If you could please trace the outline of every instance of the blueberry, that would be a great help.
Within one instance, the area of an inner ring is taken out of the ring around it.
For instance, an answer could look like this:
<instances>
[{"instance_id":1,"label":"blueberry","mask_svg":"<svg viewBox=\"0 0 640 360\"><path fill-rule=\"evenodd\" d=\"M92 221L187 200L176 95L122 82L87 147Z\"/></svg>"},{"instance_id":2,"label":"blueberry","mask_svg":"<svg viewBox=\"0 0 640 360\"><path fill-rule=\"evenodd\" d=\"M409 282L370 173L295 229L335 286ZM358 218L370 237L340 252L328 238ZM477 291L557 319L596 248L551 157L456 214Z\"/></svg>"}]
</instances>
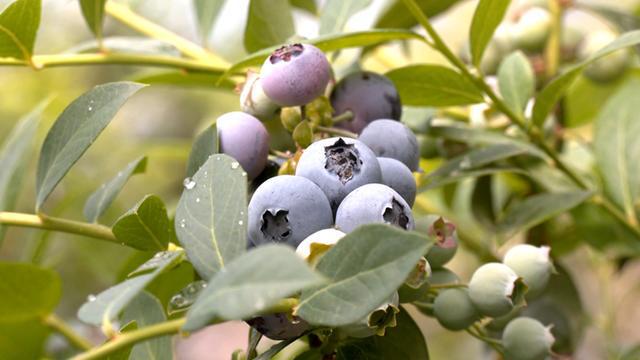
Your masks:
<instances>
[{"instance_id":1,"label":"blueberry","mask_svg":"<svg viewBox=\"0 0 640 360\"><path fill-rule=\"evenodd\" d=\"M336 227L341 230L347 233L361 225L373 223L387 223L401 228L407 230L413 230L415 226L411 209L404 199L395 191L386 185L380 184L368 184L358 188L352 192L343 200L338 209L336 215Z\"/></svg>"},{"instance_id":2,"label":"blueberry","mask_svg":"<svg viewBox=\"0 0 640 360\"><path fill-rule=\"evenodd\" d=\"M328 228L313 233L306 238L297 246L296 251L297 254L311 264L316 264L320 257L335 245L341 238L345 236L344 232L332 228Z\"/></svg>"},{"instance_id":3,"label":"blueberry","mask_svg":"<svg viewBox=\"0 0 640 360\"><path fill-rule=\"evenodd\" d=\"M395 159L383 157L379 157L378 161L380 165L382 176L382 183L388 186L400 194L410 206L413 206L416 195L416 182L412 172L409 168L399 161Z\"/></svg>"},{"instance_id":4,"label":"blueberry","mask_svg":"<svg viewBox=\"0 0 640 360\"><path fill-rule=\"evenodd\" d=\"M371 122L368 126L366 126L358 139L371 148L376 156L393 158L403 163L412 171L417 171L419 163L419 149L417 139L414 133L405 125L397 121L384 119Z\"/></svg>"},{"instance_id":5,"label":"blueberry","mask_svg":"<svg viewBox=\"0 0 640 360\"><path fill-rule=\"evenodd\" d=\"M365 126L372 121L383 118L399 120L402 112L402 108L399 95L393 83L387 77L371 72L356 72L348 75L338 82L332 92L330 97L331 103L334 109L334 114L338 115L348 111L353 112L354 116L352 120L337 123L336 126L353 132L360 133Z\"/></svg>"},{"instance_id":6,"label":"blueberry","mask_svg":"<svg viewBox=\"0 0 640 360\"><path fill-rule=\"evenodd\" d=\"M307 178L315 183L323 190L330 202L332 208L335 212L343 199L353 190L363 185L371 183L378 183L382 180L380 166L372 150L358 140L347 138L328 138L313 143L304 151L296 167L296 175Z\"/></svg>"},{"instance_id":7,"label":"blueberry","mask_svg":"<svg viewBox=\"0 0 640 360\"><path fill-rule=\"evenodd\" d=\"M486 263L475 271L468 285L470 298L478 310L485 315L493 317L499 317L507 314L517 305L523 300L523 296L526 291L526 286L513 270L504 264L498 263Z\"/></svg>"},{"instance_id":8,"label":"blueberry","mask_svg":"<svg viewBox=\"0 0 640 360\"><path fill-rule=\"evenodd\" d=\"M511 32L515 46L518 48L526 51L535 52L541 51L545 45L550 32L552 20L550 12L544 8L538 7L532 7L524 12L512 27Z\"/></svg>"},{"instance_id":9,"label":"blueberry","mask_svg":"<svg viewBox=\"0 0 640 360\"><path fill-rule=\"evenodd\" d=\"M593 62L585 68L584 75L592 81L604 83L612 81L620 77L626 70L629 66L631 58L631 52L627 49L622 49L611 53ZM578 51L578 56L581 60L585 60L596 52L616 39L617 35L610 31L597 31L587 34L579 46Z\"/></svg>"},{"instance_id":10,"label":"blueberry","mask_svg":"<svg viewBox=\"0 0 640 360\"><path fill-rule=\"evenodd\" d=\"M236 159L247 173L249 178L252 179L259 175L265 167L267 162L269 147L269 134L263 124L256 118L251 115L241 112L229 112L219 117L216 122L219 139L219 145L220 151Z\"/></svg>"},{"instance_id":11,"label":"blueberry","mask_svg":"<svg viewBox=\"0 0 640 360\"><path fill-rule=\"evenodd\" d=\"M512 320L506 327L502 336L502 343L504 347L505 360L546 360L551 353L551 348L555 340L549 328L545 326L537 320L526 317L522 317Z\"/></svg>"},{"instance_id":12,"label":"blueberry","mask_svg":"<svg viewBox=\"0 0 640 360\"><path fill-rule=\"evenodd\" d=\"M264 92L262 86L262 82L256 72L249 72L245 83L243 86L240 96L240 105L242 111L264 120L269 120L276 117L280 108L280 107L271 100Z\"/></svg>"},{"instance_id":13,"label":"blueberry","mask_svg":"<svg viewBox=\"0 0 640 360\"><path fill-rule=\"evenodd\" d=\"M246 321L249 325L265 336L273 340L286 340L299 337L301 335L310 328L308 323L299 318L286 313L278 313L274 314L259 316Z\"/></svg>"},{"instance_id":14,"label":"blueberry","mask_svg":"<svg viewBox=\"0 0 640 360\"><path fill-rule=\"evenodd\" d=\"M463 288L454 288L445 290L438 294L435 300L433 309L435 317L444 328L455 331L463 330L473 324L480 316L469 296L468 290Z\"/></svg>"},{"instance_id":15,"label":"blueberry","mask_svg":"<svg viewBox=\"0 0 640 360\"><path fill-rule=\"evenodd\" d=\"M248 206L248 229L250 241L257 246L272 242L285 243L295 248L308 236L315 232L332 226L332 212L327 198L319 187L306 178L288 175L272 177L263 183L254 193Z\"/></svg>"},{"instance_id":16,"label":"blueberry","mask_svg":"<svg viewBox=\"0 0 640 360\"><path fill-rule=\"evenodd\" d=\"M331 67L324 53L313 45L299 43L284 46L274 51L266 60L261 69L260 75L264 92L274 102L282 106L301 106L323 94L331 78Z\"/></svg>"},{"instance_id":17,"label":"blueberry","mask_svg":"<svg viewBox=\"0 0 640 360\"><path fill-rule=\"evenodd\" d=\"M522 277L528 288L527 298L531 298L541 294L543 292L554 269L549 256L550 248L547 246L538 247L527 244L521 244L510 248L504 256L503 263L512 269L518 276Z\"/></svg>"}]
</instances>

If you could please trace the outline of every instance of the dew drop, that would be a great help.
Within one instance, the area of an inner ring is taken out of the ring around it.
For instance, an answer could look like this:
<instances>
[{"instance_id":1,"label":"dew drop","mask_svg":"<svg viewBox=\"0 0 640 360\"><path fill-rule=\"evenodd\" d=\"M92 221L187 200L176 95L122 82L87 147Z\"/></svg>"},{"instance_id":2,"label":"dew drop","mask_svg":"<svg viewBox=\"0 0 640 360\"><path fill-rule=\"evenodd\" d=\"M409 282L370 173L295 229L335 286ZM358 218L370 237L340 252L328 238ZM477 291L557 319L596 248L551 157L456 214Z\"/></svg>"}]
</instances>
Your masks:
<instances>
[{"instance_id":1,"label":"dew drop","mask_svg":"<svg viewBox=\"0 0 640 360\"><path fill-rule=\"evenodd\" d=\"M196 203L200 203L201 199L200 198L196 198L195 202L196 200Z\"/></svg>"},{"instance_id":2,"label":"dew drop","mask_svg":"<svg viewBox=\"0 0 640 360\"><path fill-rule=\"evenodd\" d=\"M97 297L95 295L91 294L87 296L87 300L88 302L92 302L96 301Z\"/></svg>"},{"instance_id":3,"label":"dew drop","mask_svg":"<svg viewBox=\"0 0 640 360\"><path fill-rule=\"evenodd\" d=\"M186 226L186 221L185 219L181 219L179 223L179 225L181 228L185 228Z\"/></svg>"},{"instance_id":4,"label":"dew drop","mask_svg":"<svg viewBox=\"0 0 640 360\"><path fill-rule=\"evenodd\" d=\"M238 225L243 225L244 221L243 223L243 220L239 220L238 223Z\"/></svg>"},{"instance_id":5,"label":"dew drop","mask_svg":"<svg viewBox=\"0 0 640 360\"><path fill-rule=\"evenodd\" d=\"M90 107L89 105L88 110L90 113L93 109L93 107L91 106Z\"/></svg>"},{"instance_id":6,"label":"dew drop","mask_svg":"<svg viewBox=\"0 0 640 360\"><path fill-rule=\"evenodd\" d=\"M188 177L184 179L183 184L184 188L188 190L195 188L196 184L197 183L190 178Z\"/></svg>"},{"instance_id":7,"label":"dew drop","mask_svg":"<svg viewBox=\"0 0 640 360\"><path fill-rule=\"evenodd\" d=\"M231 163L231 168L233 169L237 169L239 167L239 163L236 161L235 161Z\"/></svg>"},{"instance_id":8,"label":"dew drop","mask_svg":"<svg viewBox=\"0 0 640 360\"><path fill-rule=\"evenodd\" d=\"M468 157L464 157L462 161L461 161L459 166L460 166L461 169L468 169L472 167L471 159Z\"/></svg>"}]
</instances>

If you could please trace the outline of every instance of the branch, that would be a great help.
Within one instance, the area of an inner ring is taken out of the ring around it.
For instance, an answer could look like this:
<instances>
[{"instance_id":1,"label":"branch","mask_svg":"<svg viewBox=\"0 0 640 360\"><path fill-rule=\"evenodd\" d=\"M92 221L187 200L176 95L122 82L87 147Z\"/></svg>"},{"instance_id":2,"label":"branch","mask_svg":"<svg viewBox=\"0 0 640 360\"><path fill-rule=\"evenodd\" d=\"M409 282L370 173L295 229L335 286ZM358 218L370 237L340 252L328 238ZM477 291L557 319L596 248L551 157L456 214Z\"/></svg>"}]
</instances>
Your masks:
<instances>
[{"instance_id":1,"label":"branch","mask_svg":"<svg viewBox=\"0 0 640 360\"><path fill-rule=\"evenodd\" d=\"M124 5L112 1L108 1L105 6L105 11L120 22L141 33L172 45L184 54L190 57L204 62L214 66L226 68L230 65L228 62L198 45L156 24L137 14Z\"/></svg>"},{"instance_id":2,"label":"branch","mask_svg":"<svg viewBox=\"0 0 640 360\"><path fill-rule=\"evenodd\" d=\"M72 345L78 349L83 350L90 350L93 346L90 341L86 339L80 335L72 328L56 315L55 314L51 314L43 318L43 323L49 328L63 336Z\"/></svg>"},{"instance_id":3,"label":"branch","mask_svg":"<svg viewBox=\"0 0 640 360\"><path fill-rule=\"evenodd\" d=\"M9 212L0 212L0 224L12 226L34 228L68 233L86 236L115 243L120 243L113 234L110 228L102 225L80 222L66 219L51 217L42 214L40 215Z\"/></svg>"}]
</instances>

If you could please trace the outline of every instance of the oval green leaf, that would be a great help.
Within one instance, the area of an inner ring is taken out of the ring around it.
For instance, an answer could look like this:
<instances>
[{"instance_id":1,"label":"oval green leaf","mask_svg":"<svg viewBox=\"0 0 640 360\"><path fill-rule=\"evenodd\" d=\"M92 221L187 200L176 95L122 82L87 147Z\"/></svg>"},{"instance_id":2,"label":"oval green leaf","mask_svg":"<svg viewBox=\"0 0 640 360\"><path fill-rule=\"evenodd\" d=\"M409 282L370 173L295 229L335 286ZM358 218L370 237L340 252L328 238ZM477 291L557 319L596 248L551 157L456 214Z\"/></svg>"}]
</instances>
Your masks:
<instances>
[{"instance_id":1,"label":"oval green leaf","mask_svg":"<svg viewBox=\"0 0 640 360\"><path fill-rule=\"evenodd\" d=\"M250 0L249 11L244 37L244 45L247 51L252 52L283 43L295 33L295 30L290 5L288 0Z\"/></svg>"},{"instance_id":2,"label":"oval green leaf","mask_svg":"<svg viewBox=\"0 0 640 360\"><path fill-rule=\"evenodd\" d=\"M509 55L500 65L498 72L498 82L500 93L509 107L518 114L523 115L523 112L528 102L531 98L535 89L535 79L533 70L527 57L522 52L518 51Z\"/></svg>"},{"instance_id":3,"label":"oval green leaf","mask_svg":"<svg viewBox=\"0 0 640 360\"><path fill-rule=\"evenodd\" d=\"M199 33L203 44L207 44L209 39L210 34L220 11L226 0L193 0L193 6L195 11Z\"/></svg>"},{"instance_id":4,"label":"oval green leaf","mask_svg":"<svg viewBox=\"0 0 640 360\"><path fill-rule=\"evenodd\" d=\"M102 184L100 188L90 195L85 204L83 213L88 222L96 222L101 215L106 211L131 176L135 174L143 173L146 169L147 161L147 157L144 156L135 160L130 163L112 179L109 182Z\"/></svg>"},{"instance_id":5,"label":"oval green leaf","mask_svg":"<svg viewBox=\"0 0 640 360\"><path fill-rule=\"evenodd\" d=\"M266 309L279 300L311 286L317 285L323 281L321 277L309 268L305 261L298 256L293 250L283 245L272 244L258 247L237 258L226 267L224 272L217 273L211 280L187 314L187 321L183 328L187 331L197 330L209 324L213 319L234 320L245 319Z\"/></svg>"},{"instance_id":6,"label":"oval green leaf","mask_svg":"<svg viewBox=\"0 0 640 360\"><path fill-rule=\"evenodd\" d=\"M246 175L239 163L229 156L222 154L218 154L210 157L191 178L186 178L184 183L185 187L176 210L175 225L175 230L181 245L183 246L189 259L198 273L203 279L208 280L228 262L242 254L245 250L247 242L247 180Z\"/></svg>"},{"instance_id":7,"label":"oval green leaf","mask_svg":"<svg viewBox=\"0 0 640 360\"><path fill-rule=\"evenodd\" d=\"M351 16L366 7L371 3L371 0L353 0L349 1L337 0L328 0L325 4L320 15L319 35L322 35L340 33Z\"/></svg>"},{"instance_id":8,"label":"oval green leaf","mask_svg":"<svg viewBox=\"0 0 640 360\"><path fill-rule=\"evenodd\" d=\"M0 322L11 322L24 321L40 317L47 315L53 311L59 302L61 294L61 285L59 276L51 270L40 268L34 265L18 263L0 263L0 295Z\"/></svg>"},{"instance_id":9,"label":"oval green leaf","mask_svg":"<svg viewBox=\"0 0 640 360\"><path fill-rule=\"evenodd\" d=\"M469 33L470 48L472 56L472 63L478 68L483 54L497 27L502 21L511 1L509 0L480 0L475 11Z\"/></svg>"},{"instance_id":10,"label":"oval green leaf","mask_svg":"<svg viewBox=\"0 0 640 360\"><path fill-rule=\"evenodd\" d=\"M143 291L132 300L124 310L120 320L124 324L135 322L138 328L142 328L163 322L166 320L165 312L159 300L148 292ZM132 348L129 359L137 359L169 360L173 359L172 340L171 335L157 337L137 344Z\"/></svg>"},{"instance_id":11,"label":"oval green leaf","mask_svg":"<svg viewBox=\"0 0 640 360\"><path fill-rule=\"evenodd\" d=\"M0 15L0 57L10 57L27 61L31 59L33 51L37 32L40 24L41 12L41 0L17 0L8 6Z\"/></svg>"},{"instance_id":12,"label":"oval green leaf","mask_svg":"<svg viewBox=\"0 0 640 360\"><path fill-rule=\"evenodd\" d=\"M214 122L199 134L194 141L187 163L187 176L190 177L194 176L197 171L207 160L210 156L218 153L218 137L216 124Z\"/></svg>"},{"instance_id":13,"label":"oval green leaf","mask_svg":"<svg viewBox=\"0 0 640 360\"><path fill-rule=\"evenodd\" d=\"M80 4L83 16L88 26L91 31L98 39L102 39L102 30L104 19L104 11L106 0L80 0Z\"/></svg>"},{"instance_id":14,"label":"oval green leaf","mask_svg":"<svg viewBox=\"0 0 640 360\"><path fill-rule=\"evenodd\" d=\"M472 82L459 73L449 68L438 65L412 65L392 70L386 74L394 83L398 90L401 99L404 105L429 106L452 106L473 104L483 102L482 92L476 88Z\"/></svg>"},{"instance_id":15,"label":"oval green leaf","mask_svg":"<svg viewBox=\"0 0 640 360\"><path fill-rule=\"evenodd\" d=\"M141 250L151 250L160 251L166 249L170 241L174 239L174 234L171 221L169 219L166 208L162 200L158 197L154 195L147 195L131 209L117 220L113 226L112 231L118 241L125 245Z\"/></svg>"},{"instance_id":16,"label":"oval green leaf","mask_svg":"<svg viewBox=\"0 0 640 360\"><path fill-rule=\"evenodd\" d=\"M335 327L353 323L363 318L390 296L405 280L429 246L429 239L416 233L405 231L387 225L375 224L360 227L343 238L321 258L315 269L332 281L327 284L303 291L296 313L311 324Z\"/></svg>"},{"instance_id":17,"label":"oval green leaf","mask_svg":"<svg viewBox=\"0 0 640 360\"><path fill-rule=\"evenodd\" d=\"M129 82L116 82L97 86L72 102L58 118L46 137L41 149L36 178L37 185L36 209L38 212L43 203L69 170L110 122L120 108L128 98L145 85Z\"/></svg>"}]
</instances>

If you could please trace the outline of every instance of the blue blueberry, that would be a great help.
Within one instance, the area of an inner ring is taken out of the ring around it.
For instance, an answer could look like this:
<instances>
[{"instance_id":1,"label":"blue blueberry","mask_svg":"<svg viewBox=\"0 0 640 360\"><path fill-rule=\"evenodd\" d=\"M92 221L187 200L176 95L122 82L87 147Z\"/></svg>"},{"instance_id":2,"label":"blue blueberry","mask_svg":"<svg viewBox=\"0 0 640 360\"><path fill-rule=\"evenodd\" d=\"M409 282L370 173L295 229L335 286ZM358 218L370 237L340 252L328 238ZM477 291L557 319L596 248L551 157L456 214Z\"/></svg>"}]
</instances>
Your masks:
<instances>
[{"instance_id":1,"label":"blue blueberry","mask_svg":"<svg viewBox=\"0 0 640 360\"><path fill-rule=\"evenodd\" d=\"M256 246L268 243L285 243L295 248L307 237L316 231L330 227L333 221L331 208L325 195L319 187L306 178L288 175L274 177L265 181L254 193L250 201L248 209L248 230L250 242Z\"/></svg>"},{"instance_id":2,"label":"blue blueberry","mask_svg":"<svg viewBox=\"0 0 640 360\"><path fill-rule=\"evenodd\" d=\"M286 340L299 337L301 335L307 330L309 329L309 324L299 318L286 313L277 313L273 314L260 316L251 319L247 321L249 325L265 336L273 340Z\"/></svg>"},{"instance_id":3,"label":"blue blueberry","mask_svg":"<svg viewBox=\"0 0 640 360\"><path fill-rule=\"evenodd\" d=\"M372 122L364 129L358 139L370 147L378 157L386 157L393 158L405 164L412 172L418 170L420 152L416 136L407 126L397 121L385 119L381 119Z\"/></svg>"},{"instance_id":4,"label":"blue blueberry","mask_svg":"<svg viewBox=\"0 0 640 360\"><path fill-rule=\"evenodd\" d=\"M324 53L313 45L299 43L284 46L274 51L266 60L261 69L260 75L263 92L278 105L285 106L301 106L323 94L331 78L331 67Z\"/></svg>"},{"instance_id":5,"label":"blue blueberry","mask_svg":"<svg viewBox=\"0 0 640 360\"><path fill-rule=\"evenodd\" d=\"M336 227L347 234L361 225L375 223L384 223L396 226L406 230L413 230L415 226L411 208L403 198L395 191L386 185L380 184L368 184L358 188L350 193L342 202L339 207L336 214Z\"/></svg>"},{"instance_id":6,"label":"blue blueberry","mask_svg":"<svg viewBox=\"0 0 640 360\"><path fill-rule=\"evenodd\" d=\"M267 161L269 149L269 134L264 125L256 118L248 114L241 112L229 112L219 117L216 122L217 130L219 138L219 145L220 151L236 159L247 173L249 179L253 179L261 173L265 167Z\"/></svg>"},{"instance_id":7,"label":"blue blueberry","mask_svg":"<svg viewBox=\"0 0 640 360\"><path fill-rule=\"evenodd\" d=\"M371 72L356 72L348 75L338 82L330 95L330 99L336 115L349 111L354 113L353 119L337 123L335 126L359 133L371 122L375 120L384 118L389 119L399 120L402 113L402 107L399 95L393 83L387 77Z\"/></svg>"},{"instance_id":8,"label":"blue blueberry","mask_svg":"<svg viewBox=\"0 0 640 360\"><path fill-rule=\"evenodd\" d=\"M332 208L334 212L348 193L363 185L371 183L378 183L382 181L380 166L374 153L363 143L354 139L337 137L320 140L310 145L303 153L297 165L296 175L307 178L315 183L323 190L330 202Z\"/></svg>"},{"instance_id":9,"label":"blue blueberry","mask_svg":"<svg viewBox=\"0 0 640 360\"><path fill-rule=\"evenodd\" d=\"M382 174L382 183L388 186L400 194L410 206L413 206L416 196L417 188L415 178L409 168L399 161L395 159L383 157L378 158Z\"/></svg>"}]
</instances>

